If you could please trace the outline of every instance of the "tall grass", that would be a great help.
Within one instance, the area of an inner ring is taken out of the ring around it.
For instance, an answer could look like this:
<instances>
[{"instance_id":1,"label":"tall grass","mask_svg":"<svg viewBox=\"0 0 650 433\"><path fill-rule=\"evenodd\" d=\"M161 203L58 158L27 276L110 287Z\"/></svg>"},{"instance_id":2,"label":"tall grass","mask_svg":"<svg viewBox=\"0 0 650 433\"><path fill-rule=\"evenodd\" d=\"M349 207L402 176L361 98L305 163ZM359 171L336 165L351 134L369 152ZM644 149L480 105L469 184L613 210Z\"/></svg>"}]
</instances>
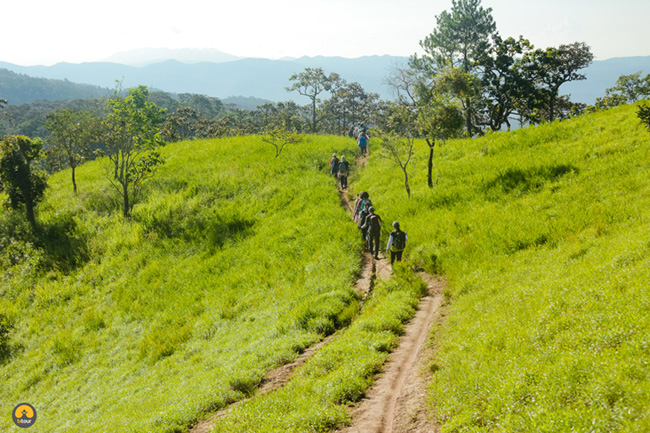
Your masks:
<instances>
[{"instance_id":1,"label":"tall grass","mask_svg":"<svg viewBox=\"0 0 650 433\"><path fill-rule=\"evenodd\" d=\"M102 160L78 168L79 197L71 195L66 171L53 176L40 212L42 233L32 233L11 223L19 217L4 213L0 219L2 256L0 311L3 327L0 367L0 431L12 428L10 414L15 404L25 401L35 406L39 415L33 431L49 432L154 432L182 431L203 414L251 394L267 370L294 359L300 351L350 322L358 301L352 287L359 269L359 244L353 223L341 208L332 177L327 176L327 162L332 151L352 152L355 144L341 137L311 137L274 158L273 149L255 137L194 141L169 145L164 151L168 161L149 185L144 199L134 207L132 219L124 221L106 181Z\"/></svg>"},{"instance_id":2,"label":"tall grass","mask_svg":"<svg viewBox=\"0 0 650 433\"><path fill-rule=\"evenodd\" d=\"M426 147L420 142L412 168L412 200L407 200L397 168L377 154L372 155L367 168L356 181L360 189L369 191L376 209L385 220L398 220L409 236L408 256L431 271L448 274L451 309L444 328L434 336L439 351L432 363L430 396L432 413L446 432L474 431L599 432L626 431L650 431L650 378L648 374L650 330L648 284L650 273L650 214L650 138L636 119L634 107L624 107L567 121L506 133L492 134L480 139L452 141L435 151L434 189L426 188Z\"/></svg>"}]
</instances>

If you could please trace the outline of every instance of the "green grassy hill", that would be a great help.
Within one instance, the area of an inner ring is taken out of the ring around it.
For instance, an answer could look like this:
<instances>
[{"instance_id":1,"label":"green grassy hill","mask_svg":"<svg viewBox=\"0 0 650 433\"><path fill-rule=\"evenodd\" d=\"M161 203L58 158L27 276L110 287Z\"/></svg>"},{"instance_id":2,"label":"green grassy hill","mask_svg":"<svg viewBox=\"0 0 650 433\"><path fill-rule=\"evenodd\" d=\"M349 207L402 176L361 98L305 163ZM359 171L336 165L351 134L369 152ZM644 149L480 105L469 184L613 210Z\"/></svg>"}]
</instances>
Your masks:
<instances>
[{"instance_id":1,"label":"green grassy hill","mask_svg":"<svg viewBox=\"0 0 650 433\"><path fill-rule=\"evenodd\" d=\"M45 200L40 206L41 233L31 235L19 216L3 213L0 220L1 272L0 317L9 334L3 334L5 352L0 363L0 431L13 429L10 413L16 404L25 401L38 408L38 420L33 432L72 432L181 431L201 414L248 395L257 386L265 372L296 357L298 352L350 322L359 304L352 288L360 265L358 237L354 226L341 206L332 178L325 173L332 150L347 151L355 145L346 139L313 137L288 149L276 160L272 146L250 137L225 140L184 142L166 147L167 162L151 182L145 199L135 207L131 221L124 222L107 183L102 160L86 164L78 170L79 196L73 197L68 171L52 176Z\"/></svg>"},{"instance_id":2,"label":"green grassy hill","mask_svg":"<svg viewBox=\"0 0 650 433\"><path fill-rule=\"evenodd\" d=\"M164 149L168 160L127 223L107 186L101 160L86 164L79 171L80 196L73 197L66 171L53 177L40 212L42 231L33 235L16 214L0 216L0 332L0 431L13 428L9 412L18 402L30 402L40 413L32 432L181 431L207 412L251 394L267 370L294 358L300 350L336 331L336 338L298 371L285 389L250 400L214 425L219 432L280 432L329 431L348 422L344 405L361 397L414 310L423 288L403 266L391 282L379 284L362 308L351 287L358 273L360 246L356 229L343 209L325 166L332 150L353 154L355 143L342 137L311 137L273 159L273 149L253 137L178 143ZM379 150L373 138L368 166L350 180L356 191L367 190L386 224L398 219L409 236L408 262L448 276L446 322L431 333L438 352L431 364L430 408L445 431L640 432L650 431L650 325L649 312L650 250L650 138L629 106L562 122L469 140L452 141L436 149L433 190L426 187L426 145L420 142L410 167L412 198L407 199L400 172Z\"/></svg>"},{"instance_id":3,"label":"green grassy hill","mask_svg":"<svg viewBox=\"0 0 650 433\"><path fill-rule=\"evenodd\" d=\"M435 150L434 189L426 188L426 147L420 143L411 167L413 196L407 200L400 171L375 152L355 187L369 192L384 221L399 220L410 239L410 260L449 276L449 313L445 325L432 336L439 353L432 363L431 410L446 432L567 432L650 431L650 242L650 136L637 119L634 107L628 106L563 122L470 140L453 141Z\"/></svg>"}]
</instances>

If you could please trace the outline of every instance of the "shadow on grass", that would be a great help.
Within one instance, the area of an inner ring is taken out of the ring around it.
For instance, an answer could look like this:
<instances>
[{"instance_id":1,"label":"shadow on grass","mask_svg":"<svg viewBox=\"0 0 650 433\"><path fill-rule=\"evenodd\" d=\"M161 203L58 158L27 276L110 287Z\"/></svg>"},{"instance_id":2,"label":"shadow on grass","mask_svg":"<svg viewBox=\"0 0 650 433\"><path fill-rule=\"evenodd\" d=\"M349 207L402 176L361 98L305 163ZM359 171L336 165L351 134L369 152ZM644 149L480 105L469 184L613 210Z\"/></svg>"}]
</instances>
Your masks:
<instances>
[{"instance_id":1,"label":"shadow on grass","mask_svg":"<svg viewBox=\"0 0 650 433\"><path fill-rule=\"evenodd\" d=\"M579 172L578 168L569 164L557 164L537 167L533 167L528 169L510 168L500 174L495 178L485 184L485 188L486 192L501 192L508 194L513 192L526 193L531 193L538 192L549 182L555 181L568 174Z\"/></svg>"},{"instance_id":2,"label":"shadow on grass","mask_svg":"<svg viewBox=\"0 0 650 433\"><path fill-rule=\"evenodd\" d=\"M42 265L49 269L56 269L66 273L71 271L87 262L90 258L90 254L86 235L79 229L75 220L72 214L61 214L56 216L53 220L39 223L34 233L34 244L43 251L43 258Z\"/></svg>"}]
</instances>

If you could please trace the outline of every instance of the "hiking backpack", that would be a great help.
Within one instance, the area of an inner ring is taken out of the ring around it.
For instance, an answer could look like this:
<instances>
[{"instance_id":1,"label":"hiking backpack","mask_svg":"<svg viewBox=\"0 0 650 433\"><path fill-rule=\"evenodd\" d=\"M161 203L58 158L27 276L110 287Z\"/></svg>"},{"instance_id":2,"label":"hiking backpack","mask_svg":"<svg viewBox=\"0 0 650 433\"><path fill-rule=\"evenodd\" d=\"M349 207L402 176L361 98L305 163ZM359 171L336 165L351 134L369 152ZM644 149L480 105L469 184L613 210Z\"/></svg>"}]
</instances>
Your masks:
<instances>
[{"instance_id":1,"label":"hiking backpack","mask_svg":"<svg viewBox=\"0 0 650 433\"><path fill-rule=\"evenodd\" d=\"M396 251L400 251L405 249L406 241L406 236L405 232L399 230L394 232L393 231L392 238L393 236L392 248Z\"/></svg>"},{"instance_id":2,"label":"hiking backpack","mask_svg":"<svg viewBox=\"0 0 650 433\"><path fill-rule=\"evenodd\" d=\"M368 219L368 228L369 232L377 233L381 230L380 221L380 217L376 214L371 214L367 217Z\"/></svg>"}]
</instances>

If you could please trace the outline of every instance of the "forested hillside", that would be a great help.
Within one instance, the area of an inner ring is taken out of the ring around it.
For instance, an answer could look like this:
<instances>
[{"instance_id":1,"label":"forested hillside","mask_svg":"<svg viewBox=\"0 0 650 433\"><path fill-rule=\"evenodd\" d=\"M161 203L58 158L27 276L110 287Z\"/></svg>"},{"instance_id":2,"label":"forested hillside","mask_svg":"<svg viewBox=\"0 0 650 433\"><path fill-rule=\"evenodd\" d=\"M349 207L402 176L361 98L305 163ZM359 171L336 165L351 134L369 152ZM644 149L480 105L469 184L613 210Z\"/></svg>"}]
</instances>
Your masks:
<instances>
[{"instance_id":1,"label":"forested hillside","mask_svg":"<svg viewBox=\"0 0 650 433\"><path fill-rule=\"evenodd\" d=\"M13 72L7 69L0 69L0 96L13 105L28 104L40 100L62 100L87 99L107 96L111 93L110 89L88 84L80 84L63 79L44 79Z\"/></svg>"}]
</instances>

